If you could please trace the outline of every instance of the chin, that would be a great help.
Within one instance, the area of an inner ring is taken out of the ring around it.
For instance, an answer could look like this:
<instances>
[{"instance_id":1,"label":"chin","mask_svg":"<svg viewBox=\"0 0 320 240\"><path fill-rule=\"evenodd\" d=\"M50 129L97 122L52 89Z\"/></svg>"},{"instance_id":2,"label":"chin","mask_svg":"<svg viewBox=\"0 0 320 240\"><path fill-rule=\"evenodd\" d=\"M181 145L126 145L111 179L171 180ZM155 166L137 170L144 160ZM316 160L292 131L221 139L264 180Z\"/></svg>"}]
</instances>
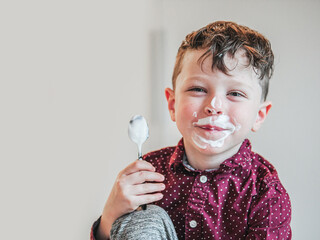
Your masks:
<instances>
[{"instance_id":1,"label":"chin","mask_svg":"<svg viewBox=\"0 0 320 240\"><path fill-rule=\"evenodd\" d=\"M227 157L231 157L238 152L239 149L242 143L242 141L238 143L230 143L227 139L224 141L219 142L219 141L206 142L196 141L193 138L193 146L201 153L208 156L212 156L223 153L226 153L230 151L230 154L226 154L231 156L225 156Z\"/></svg>"},{"instance_id":2,"label":"chin","mask_svg":"<svg viewBox=\"0 0 320 240\"><path fill-rule=\"evenodd\" d=\"M200 153L206 155L215 155L225 151L226 150L223 146L219 147L212 147L209 145L207 145L199 146L199 144L195 144L194 142L193 147Z\"/></svg>"}]
</instances>

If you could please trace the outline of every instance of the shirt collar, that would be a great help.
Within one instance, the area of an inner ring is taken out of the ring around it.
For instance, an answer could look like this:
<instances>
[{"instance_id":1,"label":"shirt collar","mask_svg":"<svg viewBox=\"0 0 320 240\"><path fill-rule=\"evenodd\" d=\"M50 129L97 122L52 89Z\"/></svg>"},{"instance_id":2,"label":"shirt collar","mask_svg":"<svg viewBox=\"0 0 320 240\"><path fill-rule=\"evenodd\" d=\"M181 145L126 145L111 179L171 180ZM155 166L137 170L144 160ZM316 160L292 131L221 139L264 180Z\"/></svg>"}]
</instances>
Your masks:
<instances>
[{"instance_id":1,"label":"shirt collar","mask_svg":"<svg viewBox=\"0 0 320 240\"><path fill-rule=\"evenodd\" d=\"M220 167L234 168L238 167L247 168L251 165L251 155L252 153L251 148L251 144L249 140L247 139L245 139L239 149L237 153L230 158L225 160L221 165Z\"/></svg>"},{"instance_id":2,"label":"shirt collar","mask_svg":"<svg viewBox=\"0 0 320 240\"><path fill-rule=\"evenodd\" d=\"M169 162L169 167L173 170L177 170L178 167L183 165L182 161L185 154L185 150L183 142L183 137L178 143L175 149L175 150L172 155Z\"/></svg>"},{"instance_id":3,"label":"shirt collar","mask_svg":"<svg viewBox=\"0 0 320 240\"><path fill-rule=\"evenodd\" d=\"M250 167L251 163L251 144L249 140L245 139L242 144L237 153L230 158L227 159L221 164L219 169L223 171L229 171L237 167L247 168ZM184 164L183 163L183 159L185 155L185 150L183 142L183 138L182 138L177 145L170 159L169 163L169 167L173 170L177 170L178 167L182 167L185 168Z\"/></svg>"}]
</instances>

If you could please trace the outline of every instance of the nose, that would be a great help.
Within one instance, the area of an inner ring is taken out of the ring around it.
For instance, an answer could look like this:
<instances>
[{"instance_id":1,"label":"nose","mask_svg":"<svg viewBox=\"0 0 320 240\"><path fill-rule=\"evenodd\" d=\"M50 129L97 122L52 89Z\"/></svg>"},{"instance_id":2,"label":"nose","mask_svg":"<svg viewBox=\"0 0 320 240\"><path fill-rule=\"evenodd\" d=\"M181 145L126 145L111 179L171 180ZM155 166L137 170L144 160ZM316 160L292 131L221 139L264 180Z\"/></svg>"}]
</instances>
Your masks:
<instances>
[{"instance_id":1,"label":"nose","mask_svg":"<svg viewBox=\"0 0 320 240\"><path fill-rule=\"evenodd\" d=\"M222 113L222 111L214 108L211 106L206 106L205 108L205 112L209 115L216 115L214 114L218 115L221 115Z\"/></svg>"},{"instance_id":2,"label":"nose","mask_svg":"<svg viewBox=\"0 0 320 240\"><path fill-rule=\"evenodd\" d=\"M206 114L211 115L219 115L223 114L222 109L222 103L221 99L214 97L211 101L205 108L205 110Z\"/></svg>"}]
</instances>

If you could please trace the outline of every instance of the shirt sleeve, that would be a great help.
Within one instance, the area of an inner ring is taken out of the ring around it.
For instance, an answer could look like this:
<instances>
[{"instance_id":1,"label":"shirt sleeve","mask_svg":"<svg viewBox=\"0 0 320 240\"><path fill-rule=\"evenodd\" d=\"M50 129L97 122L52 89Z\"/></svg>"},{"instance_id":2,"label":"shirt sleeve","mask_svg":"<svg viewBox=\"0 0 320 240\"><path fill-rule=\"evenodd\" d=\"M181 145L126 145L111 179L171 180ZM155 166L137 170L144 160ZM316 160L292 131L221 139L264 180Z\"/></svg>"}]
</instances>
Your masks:
<instances>
[{"instance_id":1,"label":"shirt sleeve","mask_svg":"<svg viewBox=\"0 0 320 240\"><path fill-rule=\"evenodd\" d=\"M246 240L267 239L273 239L290 240L292 236L290 225L291 217L291 205L288 193L285 190L277 176L271 179L267 179L263 181L259 194L254 197L251 205L248 218L248 222L249 230Z\"/></svg>"},{"instance_id":2,"label":"shirt sleeve","mask_svg":"<svg viewBox=\"0 0 320 240\"><path fill-rule=\"evenodd\" d=\"M98 228L100 224L101 217L99 217L99 219L95 221L93 225L92 226L90 236L90 240L96 240L96 235Z\"/></svg>"}]
</instances>

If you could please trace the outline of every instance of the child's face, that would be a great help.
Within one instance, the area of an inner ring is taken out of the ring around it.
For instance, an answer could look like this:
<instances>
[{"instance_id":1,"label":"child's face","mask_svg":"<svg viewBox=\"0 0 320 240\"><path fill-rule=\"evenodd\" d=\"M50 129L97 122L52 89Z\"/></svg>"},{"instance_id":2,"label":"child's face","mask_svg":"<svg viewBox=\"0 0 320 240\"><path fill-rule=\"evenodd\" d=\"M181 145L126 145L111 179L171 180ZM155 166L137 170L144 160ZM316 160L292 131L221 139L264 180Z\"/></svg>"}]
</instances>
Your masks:
<instances>
[{"instance_id":1,"label":"child's face","mask_svg":"<svg viewBox=\"0 0 320 240\"><path fill-rule=\"evenodd\" d=\"M176 80L176 90L166 89L166 93L171 119L176 122L177 126L183 137L185 146L188 151L196 151L208 155L214 155L222 153L227 156L231 156L237 152L242 142L247 136L249 132L258 130L265 118L271 106L270 102L261 102L261 96L262 90L256 74L251 66L247 67L248 61L243 50L238 51L232 59L229 55L225 55L225 64L229 70L229 76L216 69L211 70L212 60L209 56L200 66L198 60L206 50L194 50L186 52L182 64L182 69Z\"/></svg>"}]
</instances>

